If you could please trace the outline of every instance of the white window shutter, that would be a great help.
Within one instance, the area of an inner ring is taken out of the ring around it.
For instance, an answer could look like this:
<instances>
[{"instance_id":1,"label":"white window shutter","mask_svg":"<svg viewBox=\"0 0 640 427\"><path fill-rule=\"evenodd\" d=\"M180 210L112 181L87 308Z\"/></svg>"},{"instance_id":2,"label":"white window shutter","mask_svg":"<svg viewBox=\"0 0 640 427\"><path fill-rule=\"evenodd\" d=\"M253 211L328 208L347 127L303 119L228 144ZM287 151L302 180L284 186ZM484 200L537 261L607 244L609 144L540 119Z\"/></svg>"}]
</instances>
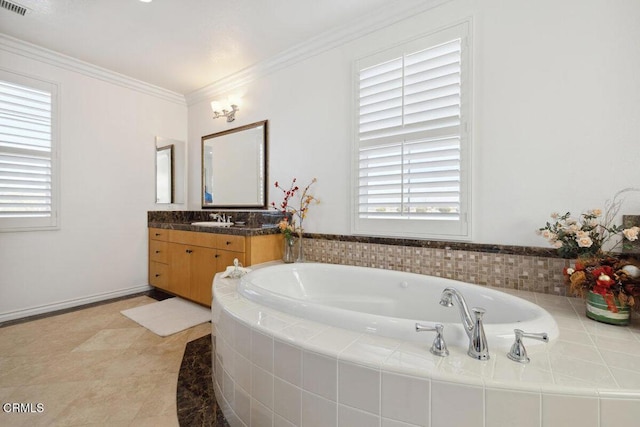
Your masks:
<instances>
[{"instance_id":1,"label":"white window shutter","mask_svg":"<svg viewBox=\"0 0 640 427\"><path fill-rule=\"evenodd\" d=\"M393 49L385 59L376 63L370 59L358 63L357 88L358 120L356 148L357 174L355 205L356 225L378 220L377 224L362 231L375 229L383 234L400 234L392 230L406 228L406 222L424 221L466 223L466 197L462 171L465 139L464 117L463 82L463 52L465 31L452 32L456 36L407 52L402 49ZM462 231L467 226L457 227L448 227ZM465 231L452 233L462 235ZM401 225L387 225L393 222ZM410 48L415 49L415 41Z\"/></svg>"},{"instance_id":2,"label":"white window shutter","mask_svg":"<svg viewBox=\"0 0 640 427\"><path fill-rule=\"evenodd\" d=\"M55 224L53 177L53 103L54 91L6 80L0 74L0 228L11 228L49 227Z\"/></svg>"}]
</instances>

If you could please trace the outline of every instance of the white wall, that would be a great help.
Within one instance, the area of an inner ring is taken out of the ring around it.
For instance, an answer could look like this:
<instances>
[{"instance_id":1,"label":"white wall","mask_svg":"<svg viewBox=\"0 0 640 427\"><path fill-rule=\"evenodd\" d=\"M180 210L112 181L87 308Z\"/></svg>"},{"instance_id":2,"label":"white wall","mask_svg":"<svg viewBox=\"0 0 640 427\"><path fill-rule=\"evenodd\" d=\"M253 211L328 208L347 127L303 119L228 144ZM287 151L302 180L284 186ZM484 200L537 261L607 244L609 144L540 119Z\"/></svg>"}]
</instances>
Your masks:
<instances>
[{"instance_id":1,"label":"white wall","mask_svg":"<svg viewBox=\"0 0 640 427\"><path fill-rule=\"evenodd\" d=\"M640 35L640 3L636 0L551 1L452 0L448 3L259 78L232 91L243 95L243 104L234 123L212 119L208 100L188 106L160 97L18 53L0 49L0 67L61 83L61 229L47 232L0 233L0 321L133 291L147 285L146 211L154 209L154 136L188 140L188 209L200 208L200 136L266 119L269 123L270 182L287 182L294 176L304 183L317 176L315 192L322 204L312 207L304 226L309 232L350 234L350 156L352 136L352 66L354 59L469 17L473 23L474 74L473 181L473 242L484 243L546 246L534 233L552 211L579 211L600 206L620 188L640 185L638 142L640 131L640 49L636 48ZM623 213L640 213L640 195L629 199ZM270 184L269 201L281 199Z\"/></svg>"},{"instance_id":2,"label":"white wall","mask_svg":"<svg viewBox=\"0 0 640 427\"><path fill-rule=\"evenodd\" d=\"M248 83L231 92L244 94L242 108L233 124L211 119L209 100L189 105L190 208L199 209L199 138L204 135L268 118L270 127L270 181L288 182L294 175L304 183L317 176L315 193L323 203L313 207L304 226L309 232L350 234L350 155L352 136L352 63L356 58L470 17L473 23L474 111L472 172L473 178L473 242L533 246L547 246L535 233L553 211L580 211L599 207L619 189L640 185L638 144L640 132L640 49L636 48L640 35L640 1L573 0L552 1L455 0ZM622 213L639 214L640 194L628 199ZM280 195L271 191L269 200L280 201Z\"/></svg>"},{"instance_id":3,"label":"white wall","mask_svg":"<svg viewBox=\"0 0 640 427\"><path fill-rule=\"evenodd\" d=\"M0 66L9 70L59 83L60 109L61 213L60 230L0 233L0 321L79 304L141 290L147 288L147 210L155 210L155 136L186 140L187 111L186 104L168 100L59 66L0 49Z\"/></svg>"}]
</instances>

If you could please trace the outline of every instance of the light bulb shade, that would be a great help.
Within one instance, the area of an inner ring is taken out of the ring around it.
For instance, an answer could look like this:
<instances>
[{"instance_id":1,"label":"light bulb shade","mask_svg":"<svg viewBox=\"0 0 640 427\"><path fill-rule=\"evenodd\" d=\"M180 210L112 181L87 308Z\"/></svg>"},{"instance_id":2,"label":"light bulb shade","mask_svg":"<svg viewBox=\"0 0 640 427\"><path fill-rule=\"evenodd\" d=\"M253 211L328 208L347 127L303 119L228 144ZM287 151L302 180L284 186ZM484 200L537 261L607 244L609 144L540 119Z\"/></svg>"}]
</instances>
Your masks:
<instances>
[{"instance_id":1,"label":"light bulb shade","mask_svg":"<svg viewBox=\"0 0 640 427\"><path fill-rule=\"evenodd\" d=\"M213 118L227 117L227 122L231 122L235 120L235 114L239 109L241 98L238 96L229 96L227 100L223 102L217 101L211 101L211 107L213 111Z\"/></svg>"},{"instance_id":2,"label":"light bulb shade","mask_svg":"<svg viewBox=\"0 0 640 427\"><path fill-rule=\"evenodd\" d=\"M211 109L215 112L221 112L223 108L223 106L221 102L217 101L212 101L211 104Z\"/></svg>"},{"instance_id":3,"label":"light bulb shade","mask_svg":"<svg viewBox=\"0 0 640 427\"><path fill-rule=\"evenodd\" d=\"M233 105L240 107L241 103L241 97L237 95L232 95L228 97L228 103L230 106Z\"/></svg>"}]
</instances>

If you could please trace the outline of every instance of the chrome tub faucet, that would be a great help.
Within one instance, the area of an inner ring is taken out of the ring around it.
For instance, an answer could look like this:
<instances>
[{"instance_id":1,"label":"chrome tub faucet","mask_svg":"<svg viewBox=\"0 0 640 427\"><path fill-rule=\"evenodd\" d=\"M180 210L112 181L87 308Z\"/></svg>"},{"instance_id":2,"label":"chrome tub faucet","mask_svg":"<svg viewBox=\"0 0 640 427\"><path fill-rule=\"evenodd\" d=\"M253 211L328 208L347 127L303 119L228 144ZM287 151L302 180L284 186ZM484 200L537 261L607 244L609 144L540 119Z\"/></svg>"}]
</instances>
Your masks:
<instances>
[{"instance_id":1,"label":"chrome tub faucet","mask_svg":"<svg viewBox=\"0 0 640 427\"><path fill-rule=\"evenodd\" d=\"M486 360L490 359L487 341L483 325L483 316L485 313L485 309L477 307L472 308L470 312L465 300L461 293L454 288L445 288L442 293L440 304L447 307L453 306L453 300L458 305L463 325L469 339L469 346L467 354L471 357L478 360Z\"/></svg>"}]
</instances>

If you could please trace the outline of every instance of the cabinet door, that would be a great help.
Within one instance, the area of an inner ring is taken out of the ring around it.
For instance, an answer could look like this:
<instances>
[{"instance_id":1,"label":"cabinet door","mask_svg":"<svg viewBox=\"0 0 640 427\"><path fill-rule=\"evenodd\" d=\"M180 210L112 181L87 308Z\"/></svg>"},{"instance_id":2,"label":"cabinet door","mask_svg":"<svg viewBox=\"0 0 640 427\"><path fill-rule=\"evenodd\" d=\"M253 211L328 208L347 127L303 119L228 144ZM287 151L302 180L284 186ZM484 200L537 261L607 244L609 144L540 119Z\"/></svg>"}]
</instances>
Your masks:
<instances>
[{"instance_id":1,"label":"cabinet door","mask_svg":"<svg viewBox=\"0 0 640 427\"><path fill-rule=\"evenodd\" d=\"M212 298L212 286L213 278L217 270L217 251L213 249L201 247L194 247L191 256L191 285L189 298L204 305L211 306Z\"/></svg>"},{"instance_id":2,"label":"cabinet door","mask_svg":"<svg viewBox=\"0 0 640 427\"><path fill-rule=\"evenodd\" d=\"M177 295L183 296L188 298L190 289L191 262L193 250L193 248L187 245L171 243L168 246L169 270L167 290Z\"/></svg>"}]
</instances>

